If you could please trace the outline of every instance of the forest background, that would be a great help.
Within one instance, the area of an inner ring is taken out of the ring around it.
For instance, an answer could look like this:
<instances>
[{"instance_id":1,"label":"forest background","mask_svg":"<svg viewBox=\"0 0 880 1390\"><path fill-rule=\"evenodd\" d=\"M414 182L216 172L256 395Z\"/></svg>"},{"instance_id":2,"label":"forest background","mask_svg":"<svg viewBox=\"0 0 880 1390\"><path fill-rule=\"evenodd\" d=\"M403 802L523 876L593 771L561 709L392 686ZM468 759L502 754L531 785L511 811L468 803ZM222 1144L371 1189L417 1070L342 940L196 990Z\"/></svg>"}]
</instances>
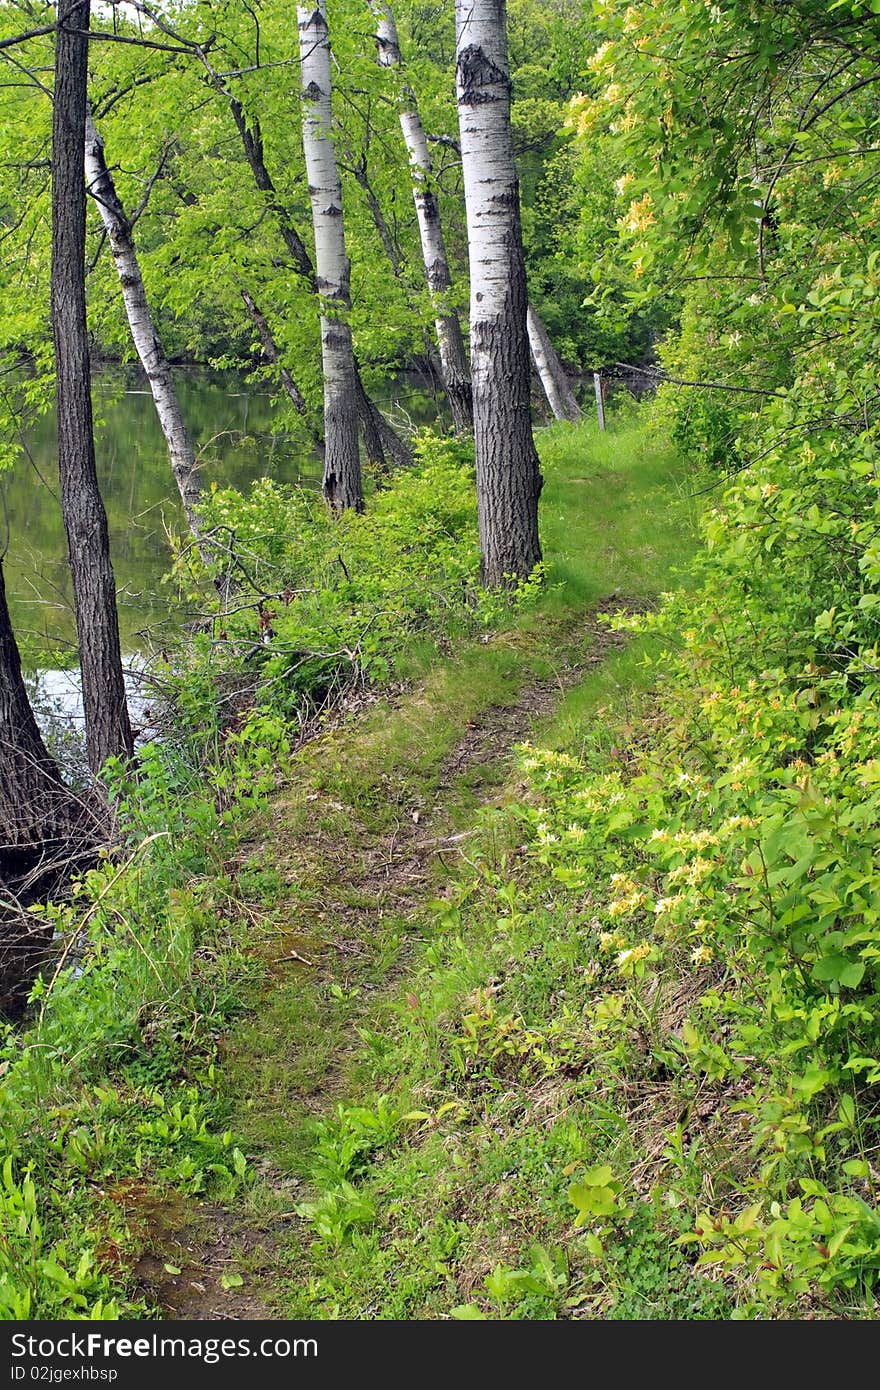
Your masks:
<instances>
[{"instance_id":1,"label":"forest background","mask_svg":"<svg viewBox=\"0 0 880 1390\"><path fill-rule=\"evenodd\" d=\"M198 619L155 670L170 717L162 737L103 767L115 826L72 897L27 910L63 947L5 1040L0 1304L8 1317L151 1315L170 1295L137 1264L147 1249L176 1280L173 1246L201 1206L234 1214L239 1242L205 1260L225 1297L252 1286L274 1314L413 1317L872 1316L880 1246L877 1206L878 716L877 334L878 10L875 2L523 3L507 7L514 138L529 296L564 362L585 372L633 367L660 386L646 406L622 405L604 441L591 424L559 423L542 435L544 562L489 585L468 428L381 441L365 471L365 510L271 482L199 496L194 539L178 515L171 595ZM145 296L166 358L242 368L276 387L305 451L326 429L327 315L296 247L312 254L297 44L288 6L97 6L88 51L90 105L122 207L132 214ZM375 12L342 2L327 13L334 62L333 123L351 276L344 314L367 394L386 373L442 355L438 321L456 317L479 343L465 312L469 230L462 189L454 12L407 3L395 9L403 65L381 63ZM407 904L366 896L388 928L372 934L363 965L311 978L322 860L336 876L388 830L389 788L436 792L444 758L467 726L567 655L575 688L476 819L455 869ZM3 463L20 470L22 430L52 404L55 366L50 318L53 7L9 2L3 21ZM132 358L131 333L100 207L90 208L87 243L89 336L96 352ZM450 284L427 280L400 113L414 92L431 143L430 187L442 215ZM576 664L602 601L631 642L599 683ZM303 745L319 716L385 691L386 704ZM271 942L281 925L304 970L282 988ZM321 1028L346 1064L313 1061ZM272 1024L259 1047L246 1019L263 1009ZM302 1099L332 1072L319 1114ZM296 1038L299 1075L280 1060Z\"/></svg>"}]
</instances>

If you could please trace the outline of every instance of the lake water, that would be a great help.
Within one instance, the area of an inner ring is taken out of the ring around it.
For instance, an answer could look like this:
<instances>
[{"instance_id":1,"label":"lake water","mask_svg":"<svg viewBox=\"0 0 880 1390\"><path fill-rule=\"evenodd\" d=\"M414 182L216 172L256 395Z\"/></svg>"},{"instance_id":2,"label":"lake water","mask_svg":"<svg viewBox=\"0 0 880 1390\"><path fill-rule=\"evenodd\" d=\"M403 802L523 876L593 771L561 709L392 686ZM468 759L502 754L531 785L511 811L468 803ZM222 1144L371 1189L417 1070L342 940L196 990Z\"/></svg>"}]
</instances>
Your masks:
<instances>
[{"instance_id":1,"label":"lake water","mask_svg":"<svg viewBox=\"0 0 880 1390\"><path fill-rule=\"evenodd\" d=\"M98 369L93 378L98 474L107 513L118 600L120 629L133 722L141 722L145 703L137 681L142 654L161 649L170 634L179 629L186 616L172 583L163 582L172 561L168 536L186 533L165 444L146 381L137 366ZM69 773L82 774L82 699L76 656L76 634L66 542L58 499L57 435L52 411L26 434L26 454L0 481L9 541L4 567L9 604L35 712L53 749ZM245 489L261 476L318 489L322 465L299 433L291 432L289 408L266 390L234 373L179 367L174 373L184 415L200 456L202 483ZM449 423L446 405L429 379L412 372L399 375L373 392L373 398L393 422L410 428ZM532 398L536 422L547 420L546 403L535 381ZM575 386L585 410L592 409L592 380L587 378Z\"/></svg>"},{"instance_id":2,"label":"lake water","mask_svg":"<svg viewBox=\"0 0 880 1390\"><path fill-rule=\"evenodd\" d=\"M163 632L180 622L173 587L161 584L171 562L167 533L182 534L183 522L165 446L145 380L138 369L113 367L96 371L93 385L98 471L107 514L118 595L122 648L128 655L161 644ZM64 706L70 703L71 682L62 669L74 662L75 627L66 543L58 500L56 425L51 413L27 434L28 454L0 481L8 526L9 546L4 565L11 612L27 670L47 672L44 683ZM203 483L245 488L259 476L319 487L322 467L300 438L285 427L285 409L265 391L234 374L184 368L174 372L185 418L203 458ZM377 401L389 414L421 426L437 422L439 405L429 381L409 372L374 392Z\"/></svg>"}]
</instances>

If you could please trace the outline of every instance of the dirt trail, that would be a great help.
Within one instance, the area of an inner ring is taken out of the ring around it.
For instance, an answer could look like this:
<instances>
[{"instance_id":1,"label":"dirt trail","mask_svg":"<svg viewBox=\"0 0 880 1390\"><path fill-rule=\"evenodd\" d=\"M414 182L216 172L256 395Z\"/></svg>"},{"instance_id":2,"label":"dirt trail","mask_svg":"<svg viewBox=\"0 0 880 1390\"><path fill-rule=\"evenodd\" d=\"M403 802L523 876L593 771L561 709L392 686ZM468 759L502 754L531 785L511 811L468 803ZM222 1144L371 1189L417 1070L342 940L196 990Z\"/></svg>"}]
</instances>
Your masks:
<instances>
[{"instance_id":1,"label":"dirt trail","mask_svg":"<svg viewBox=\"0 0 880 1390\"><path fill-rule=\"evenodd\" d=\"M422 805L420 795L404 784L395 797L400 813L392 834L366 836L337 884L338 899L325 901L323 916L337 928L331 944L339 955L360 950L357 931L347 931L354 919L392 913L408 915L416 910L423 892L432 883L432 857L455 858L469 842L470 829L450 834L447 807L455 788L466 779L477 798L477 811L491 802L501 773L511 764L514 749L556 708L564 694L627 642L598 620L604 612L643 610L646 604L614 595L597 605L584 620L553 678L531 681L510 704L488 706L447 754L440 769L432 805ZM232 1209L207 1203L182 1227L170 1208L166 1219L153 1223L152 1253L141 1257L136 1272L144 1295L170 1320L265 1319L273 1315L258 1291L261 1281L267 1289L275 1266L274 1252L294 1215L293 1206L304 1197L298 1182L261 1165L260 1174L277 1193L289 1194L291 1210L259 1220ZM309 1095L309 1110L328 1112L339 1098L345 1080L347 1059L358 1040L353 1026L349 1044L338 1052L315 1094ZM247 1285L225 1288L223 1282L245 1259L252 1271ZM385 977L389 985L406 966L399 961ZM481 788L481 769L486 768L486 786ZM315 822L320 820L320 806L315 806Z\"/></svg>"}]
</instances>

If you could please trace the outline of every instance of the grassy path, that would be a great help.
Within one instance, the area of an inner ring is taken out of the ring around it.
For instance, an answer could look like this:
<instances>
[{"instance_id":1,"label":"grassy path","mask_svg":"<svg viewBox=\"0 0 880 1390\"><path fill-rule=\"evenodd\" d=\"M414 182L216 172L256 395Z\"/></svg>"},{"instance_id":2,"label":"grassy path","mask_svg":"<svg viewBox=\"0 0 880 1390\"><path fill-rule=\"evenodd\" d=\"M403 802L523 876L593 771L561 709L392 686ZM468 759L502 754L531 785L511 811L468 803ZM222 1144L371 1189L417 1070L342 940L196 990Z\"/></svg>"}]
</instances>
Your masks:
<instances>
[{"instance_id":1,"label":"grassy path","mask_svg":"<svg viewBox=\"0 0 880 1390\"><path fill-rule=\"evenodd\" d=\"M477 844L486 850L486 810L516 796L511 771L514 745L537 735L569 743L605 702L623 696L643 679L637 660L600 620L601 612L651 602L690 547L690 516L680 466L634 430L601 439L586 428L547 432L542 450L548 475L543 516L551 585L541 605L510 629L452 652L416 651L407 687L347 719L298 754L290 786L275 804L271 823L238 870L239 885L254 903L254 948L268 963L268 977L224 1046L224 1073L234 1127L257 1174L239 1207L169 1207L138 1270L145 1292L165 1317L358 1316L350 1310L311 1309L309 1290L319 1276L301 1207L315 1196L314 1168L324 1122L340 1105L370 1094L375 1074L405 1071L406 1056L396 1059L386 1026L389 1014L420 1009L412 980L432 947L431 902L453 896Z\"/></svg>"}]
</instances>

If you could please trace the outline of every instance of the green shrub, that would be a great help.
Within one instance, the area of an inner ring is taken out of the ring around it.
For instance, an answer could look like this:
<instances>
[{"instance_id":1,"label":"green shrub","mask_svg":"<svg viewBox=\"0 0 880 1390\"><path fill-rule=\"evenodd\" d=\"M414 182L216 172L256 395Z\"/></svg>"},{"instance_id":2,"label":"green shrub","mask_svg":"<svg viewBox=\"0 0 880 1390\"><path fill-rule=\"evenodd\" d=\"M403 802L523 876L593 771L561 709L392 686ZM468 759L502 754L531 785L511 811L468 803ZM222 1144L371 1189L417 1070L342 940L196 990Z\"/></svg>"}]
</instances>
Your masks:
<instances>
[{"instance_id":1,"label":"green shrub","mask_svg":"<svg viewBox=\"0 0 880 1390\"><path fill-rule=\"evenodd\" d=\"M485 595L480 588L472 443L429 433L417 440L415 468L396 475L370 497L367 513L332 517L317 494L262 479L245 496L231 489L213 491L205 507L205 525L233 548L239 560L232 572L237 589L225 612L218 603L210 628L199 633L180 656L174 675L174 704L185 725L219 729L218 699L234 710L226 696L239 688L246 699L294 720L326 705L354 681L387 681L402 649L418 633L469 633L495 621L535 593L540 579L507 598Z\"/></svg>"}]
</instances>

